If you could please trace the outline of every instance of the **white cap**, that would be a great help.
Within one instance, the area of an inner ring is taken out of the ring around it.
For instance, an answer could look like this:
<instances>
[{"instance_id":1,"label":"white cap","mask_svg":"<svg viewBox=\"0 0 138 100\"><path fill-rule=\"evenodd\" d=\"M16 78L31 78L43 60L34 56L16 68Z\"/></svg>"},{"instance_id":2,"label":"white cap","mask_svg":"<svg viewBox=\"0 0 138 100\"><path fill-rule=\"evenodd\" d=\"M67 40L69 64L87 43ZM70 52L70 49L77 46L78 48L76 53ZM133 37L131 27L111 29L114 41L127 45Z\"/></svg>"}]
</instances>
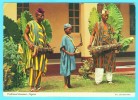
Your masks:
<instances>
[{"instance_id":1,"label":"white cap","mask_svg":"<svg viewBox=\"0 0 138 100\"><path fill-rule=\"evenodd\" d=\"M109 14L109 11L107 9L103 9L102 12L102 14L106 14L104 13Z\"/></svg>"},{"instance_id":2,"label":"white cap","mask_svg":"<svg viewBox=\"0 0 138 100\"><path fill-rule=\"evenodd\" d=\"M67 23L65 24L64 25L64 29L71 27L72 27L71 24Z\"/></svg>"}]
</instances>

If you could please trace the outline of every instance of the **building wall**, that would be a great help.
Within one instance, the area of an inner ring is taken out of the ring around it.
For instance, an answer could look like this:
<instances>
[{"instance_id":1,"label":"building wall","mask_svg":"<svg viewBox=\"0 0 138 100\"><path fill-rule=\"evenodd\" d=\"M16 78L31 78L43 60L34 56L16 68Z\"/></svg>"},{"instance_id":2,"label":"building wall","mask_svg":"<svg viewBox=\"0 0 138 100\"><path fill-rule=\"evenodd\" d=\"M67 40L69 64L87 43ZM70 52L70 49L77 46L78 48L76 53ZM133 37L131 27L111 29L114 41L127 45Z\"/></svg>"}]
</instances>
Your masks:
<instances>
[{"instance_id":1,"label":"building wall","mask_svg":"<svg viewBox=\"0 0 138 100\"><path fill-rule=\"evenodd\" d=\"M4 9L4 15L5 15L14 20L15 22L17 19L17 3L4 3L4 7L3 5Z\"/></svg>"},{"instance_id":2,"label":"building wall","mask_svg":"<svg viewBox=\"0 0 138 100\"><path fill-rule=\"evenodd\" d=\"M134 39L133 44L132 42L130 46L127 51L128 52L135 52L135 41L136 43L135 39L135 35L130 35L130 19L129 8L129 4L120 4L120 8L119 6L121 12L123 16L124 24L123 25L122 34L125 38L130 37L134 37Z\"/></svg>"},{"instance_id":3,"label":"building wall","mask_svg":"<svg viewBox=\"0 0 138 100\"><path fill-rule=\"evenodd\" d=\"M81 49L81 53L82 55L80 56L85 57L91 57L91 56L87 48L88 45L90 40L90 34L88 29L88 25L89 25L88 21L90 14L92 8L94 7L98 8L96 6L98 5L95 3L83 3L85 4L81 4L81 11L80 9L81 13L81 20L80 18L81 22L80 23L81 25L80 30L81 28L80 32L82 33L83 45Z\"/></svg>"}]
</instances>

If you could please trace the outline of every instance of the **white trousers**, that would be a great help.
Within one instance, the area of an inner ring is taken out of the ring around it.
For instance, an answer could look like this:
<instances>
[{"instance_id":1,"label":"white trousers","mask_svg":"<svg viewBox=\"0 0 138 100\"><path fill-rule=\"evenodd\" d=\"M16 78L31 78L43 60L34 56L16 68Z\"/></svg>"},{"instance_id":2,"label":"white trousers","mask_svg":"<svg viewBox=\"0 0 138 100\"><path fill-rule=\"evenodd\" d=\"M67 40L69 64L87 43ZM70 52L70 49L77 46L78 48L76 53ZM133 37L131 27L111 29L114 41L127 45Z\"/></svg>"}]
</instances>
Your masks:
<instances>
[{"instance_id":1,"label":"white trousers","mask_svg":"<svg viewBox=\"0 0 138 100\"><path fill-rule=\"evenodd\" d=\"M107 81L112 82L112 76L113 78L112 72L106 72L106 77Z\"/></svg>"},{"instance_id":2,"label":"white trousers","mask_svg":"<svg viewBox=\"0 0 138 100\"><path fill-rule=\"evenodd\" d=\"M102 68L95 68L95 80L96 84L100 84L103 80L104 69Z\"/></svg>"},{"instance_id":3,"label":"white trousers","mask_svg":"<svg viewBox=\"0 0 138 100\"><path fill-rule=\"evenodd\" d=\"M96 84L100 84L103 80L104 70L104 68L95 68L95 80ZM106 77L107 81L112 82L112 72L106 72Z\"/></svg>"}]
</instances>

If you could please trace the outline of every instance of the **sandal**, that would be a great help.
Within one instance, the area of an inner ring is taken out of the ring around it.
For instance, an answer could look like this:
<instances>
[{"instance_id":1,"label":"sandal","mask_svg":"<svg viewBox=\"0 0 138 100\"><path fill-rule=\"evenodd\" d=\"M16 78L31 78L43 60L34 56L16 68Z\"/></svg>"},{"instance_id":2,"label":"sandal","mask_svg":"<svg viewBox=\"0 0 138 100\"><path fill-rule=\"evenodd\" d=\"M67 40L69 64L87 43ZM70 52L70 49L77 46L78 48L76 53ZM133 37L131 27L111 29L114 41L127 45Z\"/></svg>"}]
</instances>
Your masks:
<instances>
[{"instance_id":1,"label":"sandal","mask_svg":"<svg viewBox=\"0 0 138 100\"><path fill-rule=\"evenodd\" d=\"M37 90L40 90L41 88L42 87L38 87Z\"/></svg>"}]
</instances>

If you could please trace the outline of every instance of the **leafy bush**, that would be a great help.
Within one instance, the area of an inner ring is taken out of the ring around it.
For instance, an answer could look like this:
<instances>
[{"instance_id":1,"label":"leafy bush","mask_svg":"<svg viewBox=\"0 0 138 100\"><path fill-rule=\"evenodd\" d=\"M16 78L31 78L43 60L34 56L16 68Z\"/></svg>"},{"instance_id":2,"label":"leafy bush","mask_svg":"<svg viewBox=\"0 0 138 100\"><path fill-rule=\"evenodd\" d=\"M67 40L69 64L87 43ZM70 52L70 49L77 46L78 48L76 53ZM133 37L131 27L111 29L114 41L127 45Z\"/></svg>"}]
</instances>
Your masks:
<instances>
[{"instance_id":1,"label":"leafy bush","mask_svg":"<svg viewBox=\"0 0 138 100\"><path fill-rule=\"evenodd\" d=\"M3 66L4 67L3 70L4 75L3 76L3 86L4 90L7 89L12 85L13 81L12 80L15 73L11 72L11 66L8 66L6 62Z\"/></svg>"},{"instance_id":2,"label":"leafy bush","mask_svg":"<svg viewBox=\"0 0 138 100\"><path fill-rule=\"evenodd\" d=\"M97 10L95 9L97 8L92 8L91 13L90 11L90 16L88 20L89 22L89 26L88 27L90 35L91 34L93 30L95 24L99 21L99 17L100 17Z\"/></svg>"},{"instance_id":3,"label":"leafy bush","mask_svg":"<svg viewBox=\"0 0 138 100\"><path fill-rule=\"evenodd\" d=\"M27 81L27 76L25 70L25 69L27 65L27 58L28 46L23 37L23 34L27 24L29 21L33 20L33 16L31 15L29 11L25 11L21 13L21 18L16 21L18 22L15 22L11 19L4 15L4 24L3 28L4 34L4 64L3 69L4 75L3 82L7 82L7 84L4 84L4 89L7 89L15 87L22 87L26 85ZM50 42L52 38L52 31L51 26L48 20L45 19L42 23L46 29L47 39L48 37L47 42ZM18 51L18 47L22 48L22 52L19 53ZM7 72L8 69L8 74Z\"/></svg>"},{"instance_id":4,"label":"leafy bush","mask_svg":"<svg viewBox=\"0 0 138 100\"><path fill-rule=\"evenodd\" d=\"M91 58L87 60L83 60L83 65L79 68L78 73L79 71L79 74L83 76L83 78L87 79L88 78L93 78L93 73L94 75L93 71L94 73L94 63L92 58Z\"/></svg>"},{"instance_id":5,"label":"leafy bush","mask_svg":"<svg viewBox=\"0 0 138 100\"><path fill-rule=\"evenodd\" d=\"M4 79L2 80L6 80L2 82L7 82L7 84L4 84L4 89L7 89L15 87L21 87L25 85L26 83L27 76L26 78L24 63L23 64L21 54L18 53L18 44L14 43L13 39L12 38L11 36L9 40L9 38L4 38L4 58L3 56L4 60L4 67L3 65ZM7 72L8 69L8 74ZM6 87L8 86L9 88Z\"/></svg>"},{"instance_id":6,"label":"leafy bush","mask_svg":"<svg viewBox=\"0 0 138 100\"><path fill-rule=\"evenodd\" d=\"M4 15L4 37L8 37L8 38L12 37L14 41L14 42L19 43L22 35L16 22L15 22L11 19Z\"/></svg>"}]
</instances>

